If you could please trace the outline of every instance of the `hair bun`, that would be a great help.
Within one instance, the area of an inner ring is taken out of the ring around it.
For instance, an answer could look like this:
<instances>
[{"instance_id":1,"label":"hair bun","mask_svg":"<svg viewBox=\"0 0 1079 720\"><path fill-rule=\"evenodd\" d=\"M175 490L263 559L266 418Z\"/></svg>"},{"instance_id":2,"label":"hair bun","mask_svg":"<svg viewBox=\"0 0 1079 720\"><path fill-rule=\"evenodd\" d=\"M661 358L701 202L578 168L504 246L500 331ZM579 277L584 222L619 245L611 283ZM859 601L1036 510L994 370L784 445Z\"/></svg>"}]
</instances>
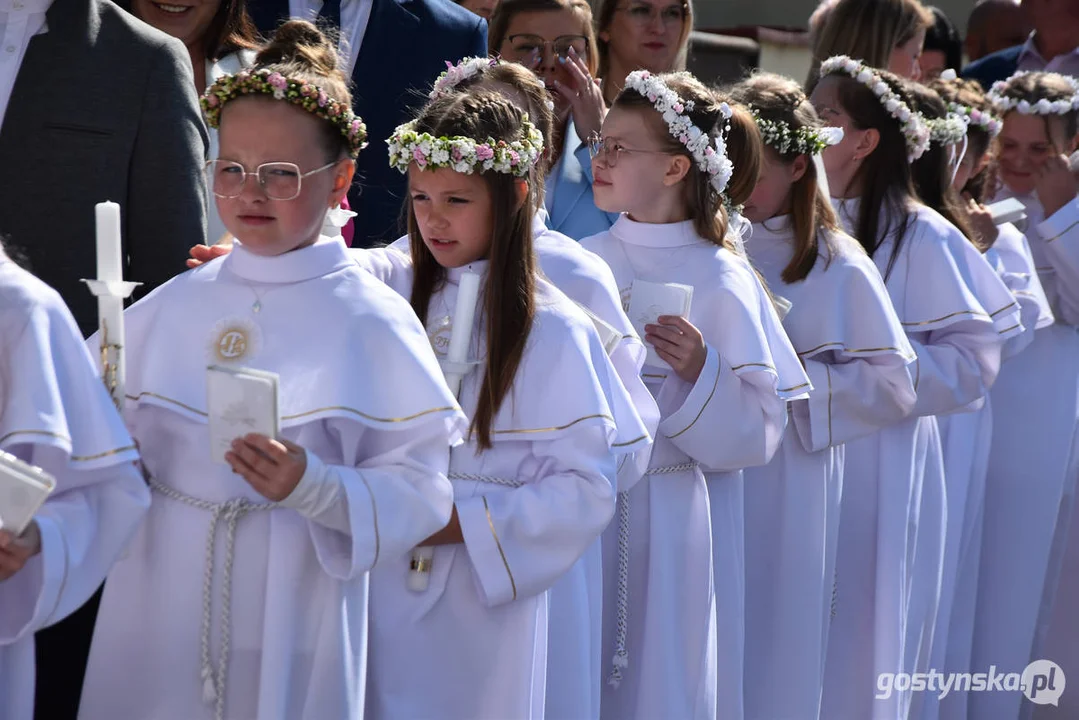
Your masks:
<instances>
[{"instance_id":1,"label":"hair bun","mask_svg":"<svg viewBox=\"0 0 1079 720\"><path fill-rule=\"evenodd\" d=\"M256 66L281 65L293 65L302 67L318 75L332 75L338 72L338 52L336 38L333 32L324 32L311 22L303 20L290 20L281 25L267 44L259 51L255 62Z\"/></svg>"}]
</instances>

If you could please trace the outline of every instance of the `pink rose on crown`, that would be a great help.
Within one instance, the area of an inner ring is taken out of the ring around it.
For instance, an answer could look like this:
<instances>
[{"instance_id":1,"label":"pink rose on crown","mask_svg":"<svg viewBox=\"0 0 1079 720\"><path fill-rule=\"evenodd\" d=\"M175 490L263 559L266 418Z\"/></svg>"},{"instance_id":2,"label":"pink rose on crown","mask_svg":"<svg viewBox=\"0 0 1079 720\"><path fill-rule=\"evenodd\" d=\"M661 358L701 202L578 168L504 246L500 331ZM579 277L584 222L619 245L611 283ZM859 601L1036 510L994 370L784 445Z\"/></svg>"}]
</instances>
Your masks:
<instances>
[{"instance_id":1,"label":"pink rose on crown","mask_svg":"<svg viewBox=\"0 0 1079 720\"><path fill-rule=\"evenodd\" d=\"M318 92L317 100L319 107L325 107L328 101L328 97L324 91L320 90Z\"/></svg>"},{"instance_id":2,"label":"pink rose on crown","mask_svg":"<svg viewBox=\"0 0 1079 720\"><path fill-rule=\"evenodd\" d=\"M413 150L412 156L417 165L422 168L426 166L427 159L425 155L419 147Z\"/></svg>"},{"instance_id":3,"label":"pink rose on crown","mask_svg":"<svg viewBox=\"0 0 1079 720\"><path fill-rule=\"evenodd\" d=\"M520 156L517 152L513 150L509 150L508 154L510 159L511 166L518 164L520 160Z\"/></svg>"},{"instance_id":4,"label":"pink rose on crown","mask_svg":"<svg viewBox=\"0 0 1079 720\"><path fill-rule=\"evenodd\" d=\"M488 144L484 144L476 146L476 155L478 160L485 161L493 159L495 154L493 149Z\"/></svg>"}]
</instances>

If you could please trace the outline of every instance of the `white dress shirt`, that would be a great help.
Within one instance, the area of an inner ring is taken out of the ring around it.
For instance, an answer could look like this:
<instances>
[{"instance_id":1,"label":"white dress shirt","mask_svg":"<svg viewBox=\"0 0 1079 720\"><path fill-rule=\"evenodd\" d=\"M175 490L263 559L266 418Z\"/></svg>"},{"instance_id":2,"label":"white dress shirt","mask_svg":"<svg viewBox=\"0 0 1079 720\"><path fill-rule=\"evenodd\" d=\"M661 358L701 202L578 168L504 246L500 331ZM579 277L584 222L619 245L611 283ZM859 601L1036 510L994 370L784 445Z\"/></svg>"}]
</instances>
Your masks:
<instances>
[{"instance_id":1,"label":"white dress shirt","mask_svg":"<svg viewBox=\"0 0 1079 720\"><path fill-rule=\"evenodd\" d=\"M352 75L372 9L373 0L341 0L341 19L339 52L346 65L345 69L348 76ZM319 12L323 5L322 0L289 0L290 17L313 21L317 20ZM0 0L0 2L7 2L10 0Z\"/></svg>"},{"instance_id":2,"label":"white dress shirt","mask_svg":"<svg viewBox=\"0 0 1079 720\"><path fill-rule=\"evenodd\" d=\"M0 126L3 121L21 63L31 38L47 31L46 14L53 0L0 0Z\"/></svg>"}]
</instances>

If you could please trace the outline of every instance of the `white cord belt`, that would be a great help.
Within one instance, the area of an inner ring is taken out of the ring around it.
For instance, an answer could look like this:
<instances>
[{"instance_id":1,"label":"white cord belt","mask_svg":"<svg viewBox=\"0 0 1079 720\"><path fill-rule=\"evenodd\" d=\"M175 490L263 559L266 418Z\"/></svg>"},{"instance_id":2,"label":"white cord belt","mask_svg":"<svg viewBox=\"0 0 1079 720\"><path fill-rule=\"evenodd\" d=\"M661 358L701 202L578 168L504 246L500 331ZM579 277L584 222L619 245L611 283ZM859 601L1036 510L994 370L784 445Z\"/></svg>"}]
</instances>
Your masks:
<instances>
[{"instance_id":1,"label":"white cord belt","mask_svg":"<svg viewBox=\"0 0 1079 720\"><path fill-rule=\"evenodd\" d=\"M447 477L451 480L465 480L490 484L500 485L512 488L518 488L526 484L516 479L509 479L493 476L459 472L450 472Z\"/></svg>"},{"instance_id":2,"label":"white cord belt","mask_svg":"<svg viewBox=\"0 0 1079 720\"><path fill-rule=\"evenodd\" d=\"M618 581L616 607L615 652L612 662L613 666L608 678L608 683L613 687L618 688L622 680L622 669L628 667L628 654L626 648L626 642L628 631L628 586L630 551L629 541L630 535L630 505L627 491L618 492ZM695 461L680 464L651 468L644 474L647 476L673 474L692 471L699 466Z\"/></svg>"},{"instance_id":3,"label":"white cord belt","mask_svg":"<svg viewBox=\"0 0 1079 720\"><path fill-rule=\"evenodd\" d=\"M227 672L230 649L230 614L232 574L236 527L239 520L250 512L271 510L281 506L277 503L254 503L245 498L236 498L220 503L215 503L189 496L150 477L149 485L152 490L167 498L210 513L211 517L207 539L202 602L203 608L201 635L201 666L200 675L203 682L203 699L205 703L215 705L215 720L224 720ZM210 647L212 612L212 591L215 555L215 542L218 524L222 518L226 523L226 545L221 596L221 634L218 664L215 672L211 658Z\"/></svg>"}]
</instances>

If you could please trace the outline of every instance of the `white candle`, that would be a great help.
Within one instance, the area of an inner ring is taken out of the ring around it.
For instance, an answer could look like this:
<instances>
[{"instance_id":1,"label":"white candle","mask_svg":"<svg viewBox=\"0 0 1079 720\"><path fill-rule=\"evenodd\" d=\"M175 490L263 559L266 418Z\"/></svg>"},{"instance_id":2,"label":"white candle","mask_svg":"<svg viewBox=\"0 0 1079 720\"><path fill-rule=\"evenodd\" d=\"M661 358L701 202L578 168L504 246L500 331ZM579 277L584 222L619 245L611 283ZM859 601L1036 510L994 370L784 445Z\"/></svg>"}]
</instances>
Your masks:
<instances>
[{"instance_id":1,"label":"white candle","mask_svg":"<svg viewBox=\"0 0 1079 720\"><path fill-rule=\"evenodd\" d=\"M471 341L481 278L478 273L465 272L460 277L449 346L447 352L447 360L451 363L459 364L468 362L468 352ZM462 376L458 373L447 373L446 380L455 396L459 393Z\"/></svg>"},{"instance_id":2,"label":"white candle","mask_svg":"<svg viewBox=\"0 0 1079 720\"><path fill-rule=\"evenodd\" d=\"M106 282L122 282L121 226L120 205L108 201L96 204L97 279Z\"/></svg>"}]
</instances>

